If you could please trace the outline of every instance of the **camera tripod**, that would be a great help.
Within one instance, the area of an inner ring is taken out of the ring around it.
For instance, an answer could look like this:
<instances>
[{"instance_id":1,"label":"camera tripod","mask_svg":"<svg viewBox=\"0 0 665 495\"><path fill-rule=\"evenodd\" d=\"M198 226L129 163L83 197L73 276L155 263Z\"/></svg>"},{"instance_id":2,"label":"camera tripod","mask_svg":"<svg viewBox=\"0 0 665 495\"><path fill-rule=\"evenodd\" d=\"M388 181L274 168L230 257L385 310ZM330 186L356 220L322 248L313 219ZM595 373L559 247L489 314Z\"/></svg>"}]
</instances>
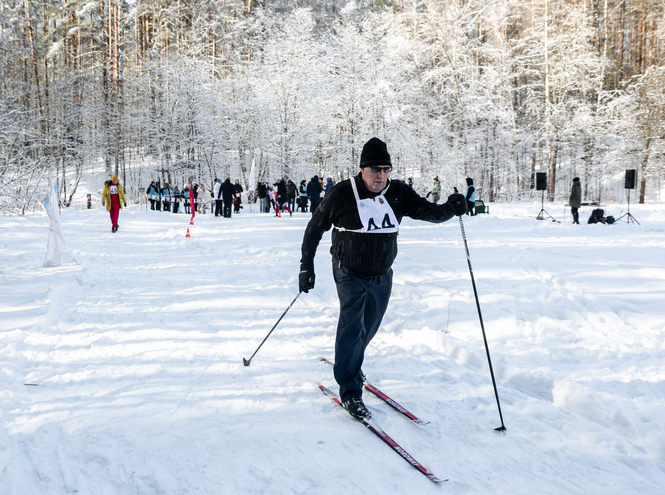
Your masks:
<instances>
[{"instance_id":1,"label":"camera tripod","mask_svg":"<svg viewBox=\"0 0 665 495\"><path fill-rule=\"evenodd\" d=\"M639 225L641 225L630 212L630 189L626 189L627 193L627 197L628 211L617 219L616 221L622 221L623 218L626 217L624 221L627 223L636 223Z\"/></svg>"},{"instance_id":2,"label":"camera tripod","mask_svg":"<svg viewBox=\"0 0 665 495\"><path fill-rule=\"evenodd\" d=\"M539 220L543 220L545 219L545 215L549 218L554 222L556 222L556 221L544 208L544 193L545 191L543 189L541 196L541 209L539 213L536 218Z\"/></svg>"}]
</instances>

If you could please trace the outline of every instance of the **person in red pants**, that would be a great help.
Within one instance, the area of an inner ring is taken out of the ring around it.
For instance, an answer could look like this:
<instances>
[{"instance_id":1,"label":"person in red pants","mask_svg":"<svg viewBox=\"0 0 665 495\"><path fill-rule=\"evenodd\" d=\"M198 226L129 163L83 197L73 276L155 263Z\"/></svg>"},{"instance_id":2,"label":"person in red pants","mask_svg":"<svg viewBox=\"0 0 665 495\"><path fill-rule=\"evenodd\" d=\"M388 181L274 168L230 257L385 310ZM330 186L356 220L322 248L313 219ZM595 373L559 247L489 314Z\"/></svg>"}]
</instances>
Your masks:
<instances>
[{"instance_id":1,"label":"person in red pants","mask_svg":"<svg viewBox=\"0 0 665 495\"><path fill-rule=\"evenodd\" d=\"M113 233L117 232L119 226L118 223L119 212L122 207L122 205L127 206L126 199L122 186L119 184L119 180L117 176L113 176L110 182L106 182L102 195L102 205L106 205L106 210L109 211L112 224L112 231Z\"/></svg>"}]
</instances>

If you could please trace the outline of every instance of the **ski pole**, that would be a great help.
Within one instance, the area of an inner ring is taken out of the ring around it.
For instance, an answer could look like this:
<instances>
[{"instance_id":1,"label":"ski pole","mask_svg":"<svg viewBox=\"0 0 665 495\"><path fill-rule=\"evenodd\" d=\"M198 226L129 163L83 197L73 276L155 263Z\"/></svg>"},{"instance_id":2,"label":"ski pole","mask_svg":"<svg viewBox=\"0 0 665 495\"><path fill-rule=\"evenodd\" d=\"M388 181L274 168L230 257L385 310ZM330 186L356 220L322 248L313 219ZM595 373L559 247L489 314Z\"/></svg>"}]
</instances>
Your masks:
<instances>
[{"instance_id":1,"label":"ski pole","mask_svg":"<svg viewBox=\"0 0 665 495\"><path fill-rule=\"evenodd\" d=\"M271 334L298 298L300 294L300 291L297 296L293 300L280 317L267 335L249 359L249 360L243 358L243 362L244 366L249 366L253 358L261 347Z\"/></svg>"},{"instance_id":2,"label":"ski pole","mask_svg":"<svg viewBox=\"0 0 665 495\"><path fill-rule=\"evenodd\" d=\"M494 430L501 432L506 431L502 415L498 392L492 364L482 316L474 277L470 257L467 241L463 224L462 218L460 215L459 220L466 253L467 260L471 278L475 298L481 327L492 381L500 418L502 425Z\"/></svg>"}]
</instances>

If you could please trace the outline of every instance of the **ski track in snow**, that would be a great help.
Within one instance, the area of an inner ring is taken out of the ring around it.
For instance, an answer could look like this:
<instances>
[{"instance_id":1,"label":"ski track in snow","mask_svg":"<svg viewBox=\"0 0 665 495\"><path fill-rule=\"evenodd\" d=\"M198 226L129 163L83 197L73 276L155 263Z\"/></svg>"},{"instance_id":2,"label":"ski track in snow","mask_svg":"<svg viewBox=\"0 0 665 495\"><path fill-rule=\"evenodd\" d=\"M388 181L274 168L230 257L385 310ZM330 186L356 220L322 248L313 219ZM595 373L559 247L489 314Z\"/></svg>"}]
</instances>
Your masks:
<instances>
[{"instance_id":1,"label":"ski track in snow","mask_svg":"<svg viewBox=\"0 0 665 495\"><path fill-rule=\"evenodd\" d=\"M0 494L332 494L336 493L567 494L662 494L665 483L665 322L664 205L635 205L632 212L642 225L573 225L534 220L540 204L492 205L492 214L463 219L507 431L504 435L492 430L500 425L458 219L437 226L405 219L401 228L392 299L378 335L368 350L364 370L375 385L430 424L415 427L369 393L365 398L379 425L423 465L449 482L435 486L337 407L314 386L318 380L336 391L331 369L318 361L319 356L333 357L338 303L330 266L330 234L325 235L316 258L317 288L299 298L247 368L243 366L296 294L301 241L309 214L295 214L293 218L243 213L228 220L198 214L192 227L187 216L141 210L135 206L121 212L119 233L112 234L105 210L63 210L63 232L67 241L60 268L41 269L47 241L47 219L40 217L0 217L0 413Z\"/></svg>"}]
</instances>

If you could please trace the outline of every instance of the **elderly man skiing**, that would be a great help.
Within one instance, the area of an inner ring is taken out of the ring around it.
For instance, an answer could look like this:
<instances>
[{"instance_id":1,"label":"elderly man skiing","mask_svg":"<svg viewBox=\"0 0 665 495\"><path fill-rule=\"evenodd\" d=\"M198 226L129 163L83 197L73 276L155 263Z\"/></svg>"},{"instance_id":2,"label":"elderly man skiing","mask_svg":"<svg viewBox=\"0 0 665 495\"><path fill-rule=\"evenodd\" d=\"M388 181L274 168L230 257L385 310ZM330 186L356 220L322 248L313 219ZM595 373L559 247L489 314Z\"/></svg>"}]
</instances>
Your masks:
<instances>
[{"instance_id":1,"label":"elderly man skiing","mask_svg":"<svg viewBox=\"0 0 665 495\"><path fill-rule=\"evenodd\" d=\"M342 404L353 417L366 420L371 416L362 399L363 379L361 369L366 348L378 330L390 298L393 272L391 267L397 255L397 237L400 222L404 216L435 223L443 222L466 213L466 200L462 194L452 194L445 204L437 205L426 200L403 182L389 180L388 176L392 169L391 160L386 144L378 138L372 138L364 145L360 160L360 174L339 183L326 195L309 222L303 238L299 283L299 292L307 292L315 287L314 257L323 233L332 228L332 269L340 303L340 312L336 337L334 375L339 386Z\"/></svg>"}]
</instances>

